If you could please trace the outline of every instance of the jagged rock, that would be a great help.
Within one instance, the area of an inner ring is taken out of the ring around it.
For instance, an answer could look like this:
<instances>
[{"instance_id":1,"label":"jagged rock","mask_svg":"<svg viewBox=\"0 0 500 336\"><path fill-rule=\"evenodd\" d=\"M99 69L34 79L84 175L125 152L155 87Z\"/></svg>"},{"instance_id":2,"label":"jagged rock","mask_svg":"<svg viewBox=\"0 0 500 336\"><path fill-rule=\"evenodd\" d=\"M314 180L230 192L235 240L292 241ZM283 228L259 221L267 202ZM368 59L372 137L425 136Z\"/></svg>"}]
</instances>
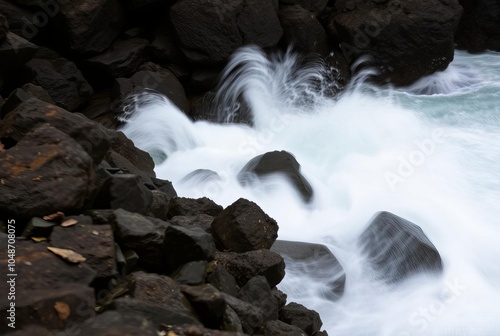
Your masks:
<instances>
[{"instance_id":1,"label":"jagged rock","mask_svg":"<svg viewBox=\"0 0 500 336\"><path fill-rule=\"evenodd\" d=\"M24 237L30 238L31 237L49 237L53 229L57 224L53 222L46 221L38 217L34 217L29 221L27 225L24 229L22 235Z\"/></svg>"},{"instance_id":2,"label":"jagged rock","mask_svg":"<svg viewBox=\"0 0 500 336\"><path fill-rule=\"evenodd\" d=\"M37 49L37 46L29 42L23 38L13 33L9 32L3 42L0 43L0 58L3 62L0 62L0 71L5 72L3 71L12 70L18 68L23 65L33 57Z\"/></svg>"},{"instance_id":3,"label":"jagged rock","mask_svg":"<svg viewBox=\"0 0 500 336\"><path fill-rule=\"evenodd\" d=\"M270 174L282 174L290 181L300 194L305 202L309 202L313 195L313 190L306 178L300 173L300 165L292 154L285 151L272 151L258 156L249 161L241 170L238 175L239 182L243 184L251 183L252 179L256 177L261 178L268 176Z\"/></svg>"},{"instance_id":4,"label":"jagged rock","mask_svg":"<svg viewBox=\"0 0 500 336\"><path fill-rule=\"evenodd\" d=\"M169 199L171 199L177 196L177 194L173 186L171 181L159 179L154 177L152 178L153 182L158 189L168 195Z\"/></svg>"},{"instance_id":5,"label":"jagged rock","mask_svg":"<svg viewBox=\"0 0 500 336\"><path fill-rule=\"evenodd\" d=\"M300 328L310 336L319 331L322 325L321 319L318 313L312 310L308 309L302 305L294 302L288 304L279 311L279 320L289 324Z\"/></svg>"},{"instance_id":6,"label":"jagged rock","mask_svg":"<svg viewBox=\"0 0 500 336\"><path fill-rule=\"evenodd\" d=\"M23 102L33 97L34 96L21 88L17 88L11 92L6 101L2 104L0 112L0 118L2 119L11 111L15 109Z\"/></svg>"},{"instance_id":7,"label":"jagged rock","mask_svg":"<svg viewBox=\"0 0 500 336\"><path fill-rule=\"evenodd\" d=\"M156 189L152 180L151 176L147 173L143 171L138 168L131 162L126 158L113 150L109 150L107 154L105 160L110 166L110 168L114 168L118 169L121 173L133 174L139 176L142 180L145 185L150 189ZM111 173L113 176L117 171ZM109 167L107 170L109 171Z\"/></svg>"},{"instance_id":8,"label":"jagged rock","mask_svg":"<svg viewBox=\"0 0 500 336\"><path fill-rule=\"evenodd\" d=\"M264 321L270 320L274 320L278 319L278 309L279 311L278 302L274 297L270 287L265 277L261 276L257 276L250 279L240 290L237 297L242 300L250 303L262 309L263 313L263 317Z\"/></svg>"},{"instance_id":9,"label":"jagged rock","mask_svg":"<svg viewBox=\"0 0 500 336\"><path fill-rule=\"evenodd\" d=\"M220 213L214 220L211 226L214 237L221 250L227 250L237 252L245 252L255 250L270 248L277 238L278 226L276 221L263 212L261 208L253 202L240 198L235 202Z\"/></svg>"},{"instance_id":10,"label":"jagged rock","mask_svg":"<svg viewBox=\"0 0 500 336\"><path fill-rule=\"evenodd\" d=\"M236 312L228 305L227 304L224 313L222 317L221 329L228 331L237 332L242 333L243 331L241 321Z\"/></svg>"},{"instance_id":11,"label":"jagged rock","mask_svg":"<svg viewBox=\"0 0 500 336\"><path fill-rule=\"evenodd\" d=\"M314 15L307 10L298 5L293 6L287 6L280 10L279 15L281 23L283 27L284 35L284 39L288 45L292 45L299 51L305 53L316 53L324 57L329 53L327 36L323 27Z\"/></svg>"},{"instance_id":12,"label":"jagged rock","mask_svg":"<svg viewBox=\"0 0 500 336\"><path fill-rule=\"evenodd\" d=\"M41 125L47 123L60 131L65 133L74 139L92 158L95 165L100 163L108 150L110 145L110 141L109 132L102 126L94 122L89 120L82 115L77 113L71 113L54 105L43 102L33 97L24 101L6 115L1 121L0 134L2 141L6 140L11 143L19 142L28 132Z\"/></svg>"},{"instance_id":13,"label":"jagged rock","mask_svg":"<svg viewBox=\"0 0 500 336\"><path fill-rule=\"evenodd\" d=\"M208 277L208 283L212 284L216 288L221 291L235 297L238 295L238 287L235 278L229 273L225 267L217 263L216 266Z\"/></svg>"},{"instance_id":14,"label":"jagged rock","mask_svg":"<svg viewBox=\"0 0 500 336\"><path fill-rule=\"evenodd\" d=\"M152 203L149 209L149 214L147 215L166 221L168 220L168 205L169 199L168 195L163 192L159 190L152 190L151 193L153 197Z\"/></svg>"},{"instance_id":15,"label":"jagged rock","mask_svg":"<svg viewBox=\"0 0 500 336\"><path fill-rule=\"evenodd\" d=\"M96 278L110 277L117 274L116 262L114 246L113 232L110 225L91 225L79 223L75 225L67 228L59 226L54 228L50 237L51 245L59 248L70 249L80 254L87 259L85 263L96 272Z\"/></svg>"},{"instance_id":16,"label":"jagged rock","mask_svg":"<svg viewBox=\"0 0 500 336\"><path fill-rule=\"evenodd\" d=\"M287 272L290 274L298 274L311 280L304 282L304 292L310 290L309 282L315 282L320 286L315 286L319 292L317 294L335 301L340 298L344 291L346 279L345 272L338 260L326 246L319 244L277 240L272 247L271 250L281 255L284 259L287 266Z\"/></svg>"},{"instance_id":17,"label":"jagged rock","mask_svg":"<svg viewBox=\"0 0 500 336\"><path fill-rule=\"evenodd\" d=\"M154 162L150 155L146 152L136 147L133 142L124 135L122 131L118 131L112 133L110 144L112 150L128 160L131 163L140 170L152 177L155 177L154 166L155 168ZM153 179L155 184L158 180ZM162 188L158 188L161 190L165 192ZM165 193L169 194L168 192Z\"/></svg>"},{"instance_id":18,"label":"jagged rock","mask_svg":"<svg viewBox=\"0 0 500 336\"><path fill-rule=\"evenodd\" d=\"M0 212L14 214L19 218L41 217L59 211L70 214L80 212L90 194L93 181L93 163L91 158L73 139L50 125L45 124L28 133L13 147L0 153L0 178L2 182L0 186Z\"/></svg>"},{"instance_id":19,"label":"jagged rock","mask_svg":"<svg viewBox=\"0 0 500 336\"><path fill-rule=\"evenodd\" d=\"M20 7L16 4L11 2L7 0L0 0L0 12L8 22L9 30L13 33L19 36L23 36L29 40L35 36L31 36L32 33L29 26L29 23L26 22L26 18L33 18L33 13L25 9Z\"/></svg>"},{"instance_id":20,"label":"jagged rock","mask_svg":"<svg viewBox=\"0 0 500 336\"><path fill-rule=\"evenodd\" d=\"M82 335L131 336L135 336L139 335L144 336L158 336L157 330L151 321L150 321L143 315L134 313L128 314L121 314L115 311L107 311L96 316L91 320L78 326L80 329Z\"/></svg>"},{"instance_id":21,"label":"jagged rock","mask_svg":"<svg viewBox=\"0 0 500 336\"><path fill-rule=\"evenodd\" d=\"M361 235L359 239L359 243L365 252L368 260L372 265L377 273L388 282L395 282L403 280L416 273L422 272L441 273L443 269L442 261L438 251L419 226L411 222L389 212L380 212L373 218L371 222Z\"/></svg>"},{"instance_id":22,"label":"jagged rock","mask_svg":"<svg viewBox=\"0 0 500 336\"><path fill-rule=\"evenodd\" d=\"M235 311L239 318L241 322L243 331L251 335L255 329L259 327L264 320L263 316L264 312L259 308L247 302L241 300L237 298L225 293L221 293L228 306L229 306Z\"/></svg>"},{"instance_id":23,"label":"jagged rock","mask_svg":"<svg viewBox=\"0 0 500 336\"><path fill-rule=\"evenodd\" d=\"M172 30L170 26L167 22L163 22L153 33L154 37L151 43L151 53L154 58L161 64L167 64L171 63L178 64L183 62L184 57L180 49L178 44L175 39L175 34Z\"/></svg>"},{"instance_id":24,"label":"jagged rock","mask_svg":"<svg viewBox=\"0 0 500 336\"><path fill-rule=\"evenodd\" d=\"M211 200L205 197L195 199L180 197L175 197L170 200L169 207L169 213L168 211L169 218L176 216L193 216L201 214L204 214L216 217L223 209L222 207Z\"/></svg>"},{"instance_id":25,"label":"jagged rock","mask_svg":"<svg viewBox=\"0 0 500 336\"><path fill-rule=\"evenodd\" d=\"M202 260L212 260L215 252L215 245L212 239L212 236L201 229L195 228L188 229L179 226L169 225L166 230L165 235L165 254L167 265L170 270L174 270L186 262Z\"/></svg>"},{"instance_id":26,"label":"jagged rock","mask_svg":"<svg viewBox=\"0 0 500 336\"><path fill-rule=\"evenodd\" d=\"M145 217L135 213L131 213L122 209L114 210L115 217L113 223L115 230L115 238L122 249L129 249L135 251L139 257L139 265L149 270L160 272L164 270L164 250L165 230L168 225L167 223L153 222Z\"/></svg>"},{"instance_id":27,"label":"jagged rock","mask_svg":"<svg viewBox=\"0 0 500 336\"><path fill-rule=\"evenodd\" d=\"M211 224L213 221L214 217L203 214L192 216L176 216L169 219L169 224L180 226L186 228L199 228L206 232L211 234Z\"/></svg>"},{"instance_id":28,"label":"jagged rock","mask_svg":"<svg viewBox=\"0 0 500 336\"><path fill-rule=\"evenodd\" d=\"M278 320L268 321L263 324L260 329L260 334L264 336L305 336L307 335L303 330L298 327L288 324Z\"/></svg>"},{"instance_id":29,"label":"jagged rock","mask_svg":"<svg viewBox=\"0 0 500 336\"><path fill-rule=\"evenodd\" d=\"M20 88L23 90L28 94L42 101L46 102L50 104L55 104L53 100L44 88L40 86L35 85L31 83L28 83L24 85ZM22 91L18 89L17 89L16 91Z\"/></svg>"},{"instance_id":30,"label":"jagged rock","mask_svg":"<svg viewBox=\"0 0 500 336\"><path fill-rule=\"evenodd\" d=\"M241 35L243 39L243 45L253 44L264 48L273 47L278 43L282 36L283 32L277 13L277 7L274 0L243 0L243 8L237 17L237 24Z\"/></svg>"},{"instance_id":31,"label":"jagged rock","mask_svg":"<svg viewBox=\"0 0 500 336\"><path fill-rule=\"evenodd\" d=\"M182 336L192 336L196 335L197 336L201 335L206 336L245 336L247 335L240 332L233 332L227 331L215 330L204 328L200 326L194 325L170 325L168 326L164 325L161 329L162 332L166 332L168 336L168 334Z\"/></svg>"},{"instance_id":32,"label":"jagged rock","mask_svg":"<svg viewBox=\"0 0 500 336\"><path fill-rule=\"evenodd\" d=\"M280 0L280 3L290 5L299 5L303 8L315 14L317 14L323 11L327 5L328 1L329 0Z\"/></svg>"},{"instance_id":33,"label":"jagged rock","mask_svg":"<svg viewBox=\"0 0 500 336\"><path fill-rule=\"evenodd\" d=\"M272 293L274 297L275 298L279 308L281 309L286 303L287 299L287 295L283 292L280 290L276 288L272 288Z\"/></svg>"},{"instance_id":34,"label":"jagged rock","mask_svg":"<svg viewBox=\"0 0 500 336\"><path fill-rule=\"evenodd\" d=\"M283 278L285 274L285 264L283 258L278 254L269 250L257 250L243 253L225 252L217 252L215 258L215 259L227 269L229 273L233 275L237 281L238 285L242 286L253 277L259 275L265 276L271 288L272 287L276 286Z\"/></svg>"},{"instance_id":35,"label":"jagged rock","mask_svg":"<svg viewBox=\"0 0 500 336\"><path fill-rule=\"evenodd\" d=\"M226 302L221 293L216 288L209 284L203 284L195 286L188 286L184 285L180 288L200 317L205 326L212 328L217 328L220 326L222 317L226 307Z\"/></svg>"},{"instance_id":36,"label":"jagged rock","mask_svg":"<svg viewBox=\"0 0 500 336\"><path fill-rule=\"evenodd\" d=\"M364 64L373 67L380 72L374 79L379 82L389 82L399 85L408 85L423 76L429 75L435 72L444 70L453 59L454 51L454 44L453 37L463 10L457 0L444 1L432 0L417 1L413 0L401 2L397 0L391 0L383 2L372 2L361 0L348 1L343 0L335 2L336 14L331 17L329 26L331 35L338 37L344 55L352 65L360 56L370 55L371 59Z\"/></svg>"},{"instance_id":37,"label":"jagged rock","mask_svg":"<svg viewBox=\"0 0 500 336\"><path fill-rule=\"evenodd\" d=\"M1 13L0 16L0 43L1 43L7 39L7 35L9 32L9 25L7 20Z\"/></svg>"},{"instance_id":38,"label":"jagged rock","mask_svg":"<svg viewBox=\"0 0 500 336\"><path fill-rule=\"evenodd\" d=\"M189 285L199 285L205 282L206 277L207 273L207 261L192 261L185 264L181 266L174 272L170 275L178 284Z\"/></svg>"}]
</instances>

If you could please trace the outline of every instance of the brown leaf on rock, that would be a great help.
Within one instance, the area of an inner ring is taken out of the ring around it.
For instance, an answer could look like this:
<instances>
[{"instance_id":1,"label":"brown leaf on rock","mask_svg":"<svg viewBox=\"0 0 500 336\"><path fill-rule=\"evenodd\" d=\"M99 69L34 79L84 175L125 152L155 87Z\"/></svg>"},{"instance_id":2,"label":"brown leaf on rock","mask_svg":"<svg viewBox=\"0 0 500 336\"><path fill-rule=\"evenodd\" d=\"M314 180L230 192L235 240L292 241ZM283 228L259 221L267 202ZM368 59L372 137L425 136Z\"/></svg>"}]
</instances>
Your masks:
<instances>
[{"instance_id":1,"label":"brown leaf on rock","mask_svg":"<svg viewBox=\"0 0 500 336\"><path fill-rule=\"evenodd\" d=\"M52 247L47 247L48 250L68 261L72 263L78 263L86 261L86 258L81 255L80 254L69 249L64 249Z\"/></svg>"},{"instance_id":2,"label":"brown leaf on rock","mask_svg":"<svg viewBox=\"0 0 500 336\"><path fill-rule=\"evenodd\" d=\"M60 319L64 321L69 317L70 313L70 307L66 303L58 301L54 304L54 308L57 312Z\"/></svg>"},{"instance_id":3,"label":"brown leaf on rock","mask_svg":"<svg viewBox=\"0 0 500 336\"><path fill-rule=\"evenodd\" d=\"M44 220L49 221L53 221L55 220L64 218L64 213L60 211L57 212L43 217Z\"/></svg>"},{"instance_id":4,"label":"brown leaf on rock","mask_svg":"<svg viewBox=\"0 0 500 336\"><path fill-rule=\"evenodd\" d=\"M64 221L61 224L62 227L69 227L74 225L78 223L79 222L75 219L68 219Z\"/></svg>"},{"instance_id":5,"label":"brown leaf on rock","mask_svg":"<svg viewBox=\"0 0 500 336\"><path fill-rule=\"evenodd\" d=\"M32 240L38 243L44 241L48 240L47 239L46 237L31 237Z\"/></svg>"}]
</instances>

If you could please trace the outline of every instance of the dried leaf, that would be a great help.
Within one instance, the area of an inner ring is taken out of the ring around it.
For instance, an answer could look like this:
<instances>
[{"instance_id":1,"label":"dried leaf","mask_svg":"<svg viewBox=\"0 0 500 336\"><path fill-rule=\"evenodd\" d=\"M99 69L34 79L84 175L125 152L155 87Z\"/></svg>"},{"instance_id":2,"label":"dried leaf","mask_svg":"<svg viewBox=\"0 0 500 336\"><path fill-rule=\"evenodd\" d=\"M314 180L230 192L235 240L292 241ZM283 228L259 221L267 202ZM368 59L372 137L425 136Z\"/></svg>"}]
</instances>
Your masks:
<instances>
[{"instance_id":1,"label":"dried leaf","mask_svg":"<svg viewBox=\"0 0 500 336\"><path fill-rule=\"evenodd\" d=\"M48 240L47 239L46 237L31 237L32 240L38 243L44 241Z\"/></svg>"},{"instance_id":2,"label":"dried leaf","mask_svg":"<svg viewBox=\"0 0 500 336\"><path fill-rule=\"evenodd\" d=\"M91 233L94 235L97 235L95 236L99 235L99 232L95 230L94 229Z\"/></svg>"},{"instance_id":3,"label":"dried leaf","mask_svg":"<svg viewBox=\"0 0 500 336\"><path fill-rule=\"evenodd\" d=\"M65 302L61 302L59 301L54 304L54 308L57 312L59 317L62 321L64 321L69 317L71 310L70 312L70 307Z\"/></svg>"},{"instance_id":4,"label":"dried leaf","mask_svg":"<svg viewBox=\"0 0 500 336\"><path fill-rule=\"evenodd\" d=\"M47 221L53 221L57 219L61 219L64 218L64 213L59 211L50 215L44 216L43 219Z\"/></svg>"},{"instance_id":5,"label":"dried leaf","mask_svg":"<svg viewBox=\"0 0 500 336\"><path fill-rule=\"evenodd\" d=\"M0 142L0 152L3 152L5 148L4 144Z\"/></svg>"},{"instance_id":6,"label":"dried leaf","mask_svg":"<svg viewBox=\"0 0 500 336\"><path fill-rule=\"evenodd\" d=\"M86 258L74 251L69 249L64 249L52 247L47 247L48 250L68 261L74 263L78 263L83 262L87 259Z\"/></svg>"},{"instance_id":7,"label":"dried leaf","mask_svg":"<svg viewBox=\"0 0 500 336\"><path fill-rule=\"evenodd\" d=\"M41 181L42 177L43 176L37 176L32 179L34 181Z\"/></svg>"},{"instance_id":8,"label":"dried leaf","mask_svg":"<svg viewBox=\"0 0 500 336\"><path fill-rule=\"evenodd\" d=\"M62 227L69 227L74 225L78 223L79 222L75 219L68 219L64 221L61 224Z\"/></svg>"}]
</instances>

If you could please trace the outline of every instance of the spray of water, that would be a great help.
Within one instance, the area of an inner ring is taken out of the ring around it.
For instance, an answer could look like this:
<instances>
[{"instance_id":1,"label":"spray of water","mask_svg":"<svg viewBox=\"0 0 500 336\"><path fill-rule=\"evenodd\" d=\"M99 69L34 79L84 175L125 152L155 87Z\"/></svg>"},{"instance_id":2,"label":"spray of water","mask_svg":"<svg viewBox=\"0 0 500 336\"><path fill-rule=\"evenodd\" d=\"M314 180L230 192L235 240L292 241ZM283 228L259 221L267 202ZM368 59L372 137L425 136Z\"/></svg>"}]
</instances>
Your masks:
<instances>
[{"instance_id":1,"label":"spray of water","mask_svg":"<svg viewBox=\"0 0 500 336\"><path fill-rule=\"evenodd\" d=\"M315 279L311 274L305 275L293 264L288 265L288 273L280 288L289 294L289 301L298 301L320 312L325 328L334 335L500 335L500 295L499 200L500 193L500 55L492 52L481 55L456 54L454 62L448 70L422 80L411 87L402 89L377 88L358 81L336 100L325 97L315 84L324 76L320 65L301 67L292 53L270 59L254 48L247 48L234 55L218 91L221 120L232 120L226 108L242 97L251 108L254 126L189 121L176 107L163 98L155 97L152 103L140 104L148 96L138 96L123 130L137 145L157 157L161 152L166 160L157 160L156 172L160 177L172 180L179 194L190 197L208 196L225 207L241 196L255 201L280 224L280 239L325 243L337 257L345 270L347 279L344 296L333 302L324 293L324 284L329 281L327 271ZM390 211L419 225L442 255L444 274L420 274L403 283L391 284L380 280L369 266L357 240L372 216L380 210ZM239 171L252 157L273 150L286 150L294 154L314 190L314 200L306 205L284 178L277 176L243 188L236 179ZM200 180L194 185L184 176L197 169L209 169L217 172L220 178Z\"/></svg>"}]
</instances>

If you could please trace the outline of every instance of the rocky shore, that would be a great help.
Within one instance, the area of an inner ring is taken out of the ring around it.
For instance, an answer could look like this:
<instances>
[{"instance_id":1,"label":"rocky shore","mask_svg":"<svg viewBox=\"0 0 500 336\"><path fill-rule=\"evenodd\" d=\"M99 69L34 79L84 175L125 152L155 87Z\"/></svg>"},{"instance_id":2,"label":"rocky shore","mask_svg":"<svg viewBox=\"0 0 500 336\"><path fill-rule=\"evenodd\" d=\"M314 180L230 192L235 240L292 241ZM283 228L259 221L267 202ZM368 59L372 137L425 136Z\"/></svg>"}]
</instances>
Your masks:
<instances>
[{"instance_id":1,"label":"rocky shore","mask_svg":"<svg viewBox=\"0 0 500 336\"><path fill-rule=\"evenodd\" d=\"M153 159L118 130L124 102L132 94L152 90L164 95L192 119L212 119L210 101L218 77L233 51L252 43L271 53L292 46L305 57L314 57L332 66L332 78L344 85L351 76L350 66L369 54L366 64L379 70L374 81L406 86L423 76L445 69L453 58L454 46L476 52L488 49L500 51L500 6L497 1L439 0L412 1L313 0L176 0L85 0L77 2L62 0L0 0L0 265L5 281L0 282L0 333L7 335L263 335L267 336L326 335L319 314L296 302L288 302L286 294L275 288L285 276L286 262L303 262L313 275L320 268L335 276L325 286L325 299L338 300L349 281L338 259L323 245L278 241L278 224L255 203L242 198L225 208L206 198L190 199L177 194L171 182L156 178ZM443 265L439 253L417 225L388 212L377 213L358 240L373 268L388 283L398 282L419 271L441 273ZM250 161L240 173L241 183L252 183L247 174L261 176L278 171L287 175L306 203L311 200L315 191L300 173L300 165L289 152L269 152Z\"/></svg>"}]
</instances>

